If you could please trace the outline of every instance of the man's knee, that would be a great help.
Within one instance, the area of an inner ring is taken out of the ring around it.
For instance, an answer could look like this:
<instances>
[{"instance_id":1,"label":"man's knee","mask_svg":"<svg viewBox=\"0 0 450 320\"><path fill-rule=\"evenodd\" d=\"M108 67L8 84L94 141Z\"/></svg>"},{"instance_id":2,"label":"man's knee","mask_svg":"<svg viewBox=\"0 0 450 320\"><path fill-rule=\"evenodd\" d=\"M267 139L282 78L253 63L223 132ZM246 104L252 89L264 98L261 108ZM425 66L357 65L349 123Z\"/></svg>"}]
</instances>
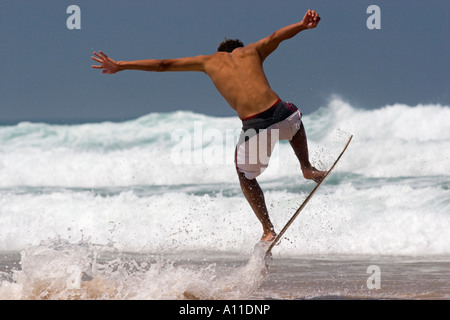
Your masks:
<instances>
[{"instance_id":1,"label":"man's knee","mask_svg":"<svg viewBox=\"0 0 450 320\"><path fill-rule=\"evenodd\" d=\"M240 169L237 165L236 167L236 171L240 179L251 180L253 180L261 174L262 172L258 170L259 171L248 171Z\"/></svg>"}]
</instances>

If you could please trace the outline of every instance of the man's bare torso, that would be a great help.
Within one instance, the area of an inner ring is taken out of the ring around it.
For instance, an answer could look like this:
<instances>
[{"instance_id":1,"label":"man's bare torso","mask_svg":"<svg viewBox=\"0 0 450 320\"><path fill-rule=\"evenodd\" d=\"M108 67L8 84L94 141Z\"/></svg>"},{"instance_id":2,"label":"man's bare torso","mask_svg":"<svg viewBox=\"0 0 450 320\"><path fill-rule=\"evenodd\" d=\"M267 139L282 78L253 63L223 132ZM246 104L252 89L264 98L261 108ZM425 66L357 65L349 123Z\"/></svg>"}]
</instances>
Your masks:
<instances>
[{"instance_id":1,"label":"man's bare torso","mask_svg":"<svg viewBox=\"0 0 450 320\"><path fill-rule=\"evenodd\" d=\"M315 28L321 19L315 11L308 10L302 21L289 25L278 30L269 36L247 46L237 48L230 53L224 52L218 52L212 55L206 55L173 59L151 59L132 61L115 61L102 52L95 53L92 59L101 64L92 66L96 69L102 69L102 73L111 74L125 70L138 70L159 72L174 71L193 71L204 72L209 75L218 90L230 105L237 112L239 117L243 119L264 111L273 105L280 97L271 89L263 70L263 62L277 47L283 41L291 38L303 30Z\"/></svg>"},{"instance_id":2,"label":"man's bare torso","mask_svg":"<svg viewBox=\"0 0 450 320\"><path fill-rule=\"evenodd\" d=\"M210 77L218 90L225 99L230 105L237 112L239 117L243 119L266 110L274 104L279 98L277 94L271 89L262 66L263 62L259 54L254 45L251 44L245 47L235 49L232 53L218 52L210 56L205 64L205 71Z\"/></svg>"}]
</instances>

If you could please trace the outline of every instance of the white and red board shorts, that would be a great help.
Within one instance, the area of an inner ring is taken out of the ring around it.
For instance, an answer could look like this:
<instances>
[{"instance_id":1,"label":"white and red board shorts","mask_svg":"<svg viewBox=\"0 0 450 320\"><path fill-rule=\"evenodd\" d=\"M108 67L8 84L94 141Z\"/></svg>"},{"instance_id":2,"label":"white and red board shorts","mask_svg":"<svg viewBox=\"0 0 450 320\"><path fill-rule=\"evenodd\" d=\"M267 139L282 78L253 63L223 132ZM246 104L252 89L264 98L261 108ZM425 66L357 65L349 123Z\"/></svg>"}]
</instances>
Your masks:
<instances>
[{"instance_id":1,"label":"white and red board shorts","mask_svg":"<svg viewBox=\"0 0 450 320\"><path fill-rule=\"evenodd\" d=\"M238 170L243 173L247 179L253 179L260 175L267 167L276 143L281 140L291 140L301 127L301 120L302 114L296 106L291 103L285 102L279 99L272 107L263 112L242 120L243 126L241 134L236 148L235 163Z\"/></svg>"}]
</instances>

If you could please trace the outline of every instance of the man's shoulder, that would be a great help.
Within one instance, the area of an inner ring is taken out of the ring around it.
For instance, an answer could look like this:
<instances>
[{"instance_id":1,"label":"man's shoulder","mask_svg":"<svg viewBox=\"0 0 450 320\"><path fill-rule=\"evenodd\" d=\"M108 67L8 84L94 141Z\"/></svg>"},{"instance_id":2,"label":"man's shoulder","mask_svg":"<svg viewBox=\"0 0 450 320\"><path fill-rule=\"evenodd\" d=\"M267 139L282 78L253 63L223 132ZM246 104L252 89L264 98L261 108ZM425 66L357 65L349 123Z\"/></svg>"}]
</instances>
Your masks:
<instances>
[{"instance_id":1,"label":"man's shoulder","mask_svg":"<svg viewBox=\"0 0 450 320\"><path fill-rule=\"evenodd\" d=\"M243 56L246 56L259 59L261 55L260 54L259 47L257 42L249 44L248 45L242 48L238 48L241 50L237 52L237 53Z\"/></svg>"},{"instance_id":2,"label":"man's shoulder","mask_svg":"<svg viewBox=\"0 0 450 320\"><path fill-rule=\"evenodd\" d=\"M235 49L232 53L224 52L217 52L212 54L208 56L208 59L221 59L219 60L229 59L233 57L234 56L239 56L252 54L257 53L257 47L255 43L253 43L244 47L240 47Z\"/></svg>"},{"instance_id":3,"label":"man's shoulder","mask_svg":"<svg viewBox=\"0 0 450 320\"><path fill-rule=\"evenodd\" d=\"M217 52L207 56L205 60L211 64L216 64L231 58L229 53L224 52Z\"/></svg>"},{"instance_id":4,"label":"man's shoulder","mask_svg":"<svg viewBox=\"0 0 450 320\"><path fill-rule=\"evenodd\" d=\"M250 43L244 47L238 48L233 51L233 53L236 52L242 54L255 54L253 53L257 52L257 43Z\"/></svg>"},{"instance_id":5,"label":"man's shoulder","mask_svg":"<svg viewBox=\"0 0 450 320\"><path fill-rule=\"evenodd\" d=\"M207 70L221 68L225 65L240 63L242 63L238 61L243 61L249 59L253 60L254 59L261 59L255 46L249 45L245 47L236 48L232 53L224 52L217 52L208 56L208 57L205 61L205 65Z\"/></svg>"}]
</instances>

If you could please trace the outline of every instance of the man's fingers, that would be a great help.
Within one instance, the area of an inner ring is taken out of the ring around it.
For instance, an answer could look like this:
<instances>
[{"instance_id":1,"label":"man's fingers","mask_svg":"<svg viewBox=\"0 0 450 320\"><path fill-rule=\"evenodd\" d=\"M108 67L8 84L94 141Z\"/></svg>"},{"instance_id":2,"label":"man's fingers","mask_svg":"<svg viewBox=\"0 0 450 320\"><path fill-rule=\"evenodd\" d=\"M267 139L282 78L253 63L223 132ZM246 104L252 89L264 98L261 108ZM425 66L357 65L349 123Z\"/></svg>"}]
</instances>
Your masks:
<instances>
[{"instance_id":1,"label":"man's fingers","mask_svg":"<svg viewBox=\"0 0 450 320\"><path fill-rule=\"evenodd\" d=\"M320 20L319 14L314 10L311 10L309 9L306 14L305 17L309 22L318 23Z\"/></svg>"},{"instance_id":2,"label":"man's fingers","mask_svg":"<svg viewBox=\"0 0 450 320\"><path fill-rule=\"evenodd\" d=\"M97 62L102 63L103 61L99 59L92 56L91 59Z\"/></svg>"},{"instance_id":3,"label":"man's fingers","mask_svg":"<svg viewBox=\"0 0 450 320\"><path fill-rule=\"evenodd\" d=\"M94 53L93 54L98 57L101 57L98 53L94 51Z\"/></svg>"},{"instance_id":4,"label":"man's fingers","mask_svg":"<svg viewBox=\"0 0 450 320\"><path fill-rule=\"evenodd\" d=\"M94 52L94 55L99 58L103 61L103 60L108 59L108 57L100 51L98 52L100 53Z\"/></svg>"},{"instance_id":5,"label":"man's fingers","mask_svg":"<svg viewBox=\"0 0 450 320\"><path fill-rule=\"evenodd\" d=\"M116 73L117 71L114 67L116 62L108 57L107 55L100 50L97 52L93 51L93 56L91 56L91 59L96 62L100 64L101 65L92 65L91 67L95 69L101 69L103 74L109 74Z\"/></svg>"},{"instance_id":6,"label":"man's fingers","mask_svg":"<svg viewBox=\"0 0 450 320\"><path fill-rule=\"evenodd\" d=\"M109 59L109 57L104 53L100 50L99 51L99 52L104 58Z\"/></svg>"}]
</instances>

